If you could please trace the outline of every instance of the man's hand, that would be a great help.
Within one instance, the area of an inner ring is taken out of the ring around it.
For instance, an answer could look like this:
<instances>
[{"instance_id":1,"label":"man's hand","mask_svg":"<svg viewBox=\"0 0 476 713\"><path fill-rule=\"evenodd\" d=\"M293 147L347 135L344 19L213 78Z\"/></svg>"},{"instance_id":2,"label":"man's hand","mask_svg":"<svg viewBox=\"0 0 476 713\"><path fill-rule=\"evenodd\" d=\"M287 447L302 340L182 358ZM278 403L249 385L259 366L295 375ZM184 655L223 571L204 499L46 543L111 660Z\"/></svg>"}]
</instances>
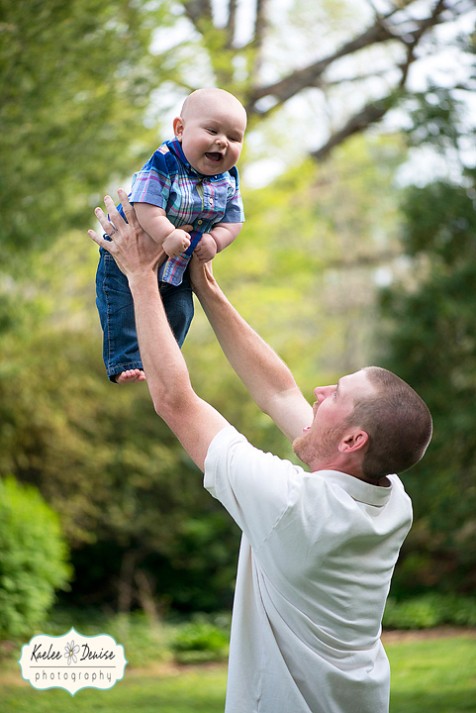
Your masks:
<instances>
[{"instance_id":1,"label":"man's hand","mask_svg":"<svg viewBox=\"0 0 476 713\"><path fill-rule=\"evenodd\" d=\"M203 262L196 256L195 251L190 262L190 276L192 288L196 295L198 296L209 287L216 284L212 269L212 262Z\"/></svg>"},{"instance_id":2,"label":"man's hand","mask_svg":"<svg viewBox=\"0 0 476 713\"><path fill-rule=\"evenodd\" d=\"M201 238L196 247L194 253L201 262L207 262L212 260L215 256L217 252L217 246L216 242L210 233L204 233Z\"/></svg>"},{"instance_id":3,"label":"man's hand","mask_svg":"<svg viewBox=\"0 0 476 713\"><path fill-rule=\"evenodd\" d=\"M128 222L126 223L117 210L113 200L110 196L106 196L104 200L107 211L109 215L109 220L101 208L96 208L95 213L105 233L112 239L109 241L100 236L93 230L88 231L90 238L112 255L122 272L127 276L130 282L132 277L143 275L151 271L156 271L158 263L164 259L164 252L140 226L134 209L129 202L127 194L123 189L118 189L118 195Z\"/></svg>"}]
</instances>

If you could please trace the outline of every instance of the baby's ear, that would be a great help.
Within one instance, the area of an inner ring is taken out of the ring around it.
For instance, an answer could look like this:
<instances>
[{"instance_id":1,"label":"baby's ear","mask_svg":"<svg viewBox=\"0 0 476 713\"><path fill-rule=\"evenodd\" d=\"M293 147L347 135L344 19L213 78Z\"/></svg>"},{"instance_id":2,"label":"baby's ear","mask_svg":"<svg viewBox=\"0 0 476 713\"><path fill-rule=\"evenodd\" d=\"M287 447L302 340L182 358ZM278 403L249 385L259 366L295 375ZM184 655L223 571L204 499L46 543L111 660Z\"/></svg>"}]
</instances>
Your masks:
<instances>
[{"instance_id":1,"label":"baby's ear","mask_svg":"<svg viewBox=\"0 0 476 713\"><path fill-rule=\"evenodd\" d=\"M181 141L183 133L184 127L184 123L182 118L180 117L175 117L173 121L173 128L174 134L177 139L177 140Z\"/></svg>"}]
</instances>

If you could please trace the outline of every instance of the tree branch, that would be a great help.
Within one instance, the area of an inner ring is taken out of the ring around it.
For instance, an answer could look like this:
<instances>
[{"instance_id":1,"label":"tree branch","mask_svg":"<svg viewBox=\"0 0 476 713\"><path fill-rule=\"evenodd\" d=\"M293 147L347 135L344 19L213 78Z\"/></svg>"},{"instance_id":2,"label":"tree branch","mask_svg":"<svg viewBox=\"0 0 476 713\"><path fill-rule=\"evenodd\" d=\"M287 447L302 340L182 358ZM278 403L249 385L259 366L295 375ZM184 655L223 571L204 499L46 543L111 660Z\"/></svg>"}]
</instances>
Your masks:
<instances>
[{"instance_id":1,"label":"tree branch","mask_svg":"<svg viewBox=\"0 0 476 713\"><path fill-rule=\"evenodd\" d=\"M266 11L268 0L256 0L255 30L254 32L255 40L255 46L258 50L262 47L265 31L267 26Z\"/></svg>"},{"instance_id":2,"label":"tree branch","mask_svg":"<svg viewBox=\"0 0 476 713\"><path fill-rule=\"evenodd\" d=\"M251 95L248 110L251 114L265 115L272 109L260 110L256 108L256 103L261 99L268 96L273 96L278 104L282 104L306 88L323 86L324 82L322 76L327 69L338 60L353 54L363 49L393 40L401 43L407 47L414 48L428 30L444 21L441 17L445 11L450 9L455 13L455 7L451 8L446 7L448 0L438 0L427 17L417 20L412 20L409 28L407 19L393 24L389 20L398 12L402 12L402 7L394 8L383 16L377 14L374 23L358 36L345 43L333 53L301 69L295 71L278 81L270 84L255 88ZM416 57L411 51L407 55L405 77L408 72L409 67ZM405 7L413 3L406 2Z\"/></svg>"},{"instance_id":3,"label":"tree branch","mask_svg":"<svg viewBox=\"0 0 476 713\"><path fill-rule=\"evenodd\" d=\"M315 62L304 68L297 70L275 83L256 88L252 93L251 100L253 105L260 99L270 95L276 98L279 103L283 103L304 89L310 87L320 86L322 82L321 77L325 70L338 59L374 44L384 42L393 37L392 33L380 23L376 23L359 36L348 42L335 52ZM267 112L255 112L261 114Z\"/></svg>"},{"instance_id":4,"label":"tree branch","mask_svg":"<svg viewBox=\"0 0 476 713\"><path fill-rule=\"evenodd\" d=\"M332 52L302 68L293 70L277 81L265 85L257 86L256 78L261 74L261 64L264 60L262 51L267 31L267 20L268 0L255 0L254 26L251 39L243 46L238 47L236 43L236 33L240 0L226 0L228 14L227 23L223 31L223 50L214 66L217 78L224 86L233 82L234 73L232 57L242 56L247 64L248 81L241 93L248 97L245 104L250 119L266 117L279 110L288 100L309 88L317 88L323 91L345 81L352 82L382 76L377 67L372 73L372 67L360 77L356 76L345 79L327 80L326 72L341 60L354 56L361 51L388 43L400 45L404 54L399 63L389 68L393 71L398 68L400 77L380 99L363 98L364 104L350 118L344 119L344 125L330 136L325 144L310 154L316 160L322 160L338 145L350 137L381 121L388 111L397 103L404 93L410 69L419 58L416 50L431 29L438 25L465 14L473 7L474 0L433 0L423 5L425 15L420 17L422 4L417 0L395 0L385 13L380 13L372 0L368 1L373 10L374 16L368 27L352 38L344 42ZM212 0L183 0L186 15L206 40L207 31L213 31ZM259 101L265 98L270 99L266 103Z\"/></svg>"},{"instance_id":5,"label":"tree branch","mask_svg":"<svg viewBox=\"0 0 476 713\"><path fill-rule=\"evenodd\" d=\"M212 21L212 9L210 0L183 0L183 5L186 15L199 32L200 30L200 26L204 19Z\"/></svg>"},{"instance_id":6,"label":"tree branch","mask_svg":"<svg viewBox=\"0 0 476 713\"><path fill-rule=\"evenodd\" d=\"M379 122L393 105L393 93L385 98L368 103L362 109L352 116L342 128L331 135L327 142L317 150L310 152L310 156L317 161L325 159L335 147L354 134L362 132L372 124Z\"/></svg>"},{"instance_id":7,"label":"tree branch","mask_svg":"<svg viewBox=\"0 0 476 713\"><path fill-rule=\"evenodd\" d=\"M266 12L268 0L256 0L256 10L254 27L253 40L247 45L253 50L252 76L258 77L259 75L263 61L262 49L268 23L267 20Z\"/></svg>"},{"instance_id":8,"label":"tree branch","mask_svg":"<svg viewBox=\"0 0 476 713\"><path fill-rule=\"evenodd\" d=\"M230 51L234 46L235 37L236 29L236 20L238 5L238 0L229 0L229 16L227 26L227 41L226 48Z\"/></svg>"}]
</instances>

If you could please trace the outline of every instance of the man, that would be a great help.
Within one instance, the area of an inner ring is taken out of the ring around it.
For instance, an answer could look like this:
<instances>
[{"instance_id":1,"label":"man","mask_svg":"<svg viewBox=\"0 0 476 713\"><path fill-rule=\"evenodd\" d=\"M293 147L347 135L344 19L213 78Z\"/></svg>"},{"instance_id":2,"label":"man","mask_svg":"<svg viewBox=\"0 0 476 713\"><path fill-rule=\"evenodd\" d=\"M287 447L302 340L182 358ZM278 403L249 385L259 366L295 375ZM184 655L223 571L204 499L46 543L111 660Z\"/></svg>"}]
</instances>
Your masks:
<instances>
[{"instance_id":1,"label":"man","mask_svg":"<svg viewBox=\"0 0 476 713\"><path fill-rule=\"evenodd\" d=\"M104 199L112 224L98 208L95 213L112 242L88 231L94 241L109 251L127 276L134 301L138 337L147 381L156 412L165 420L204 475L205 487L224 504L243 532L238 568L231 637L226 712L236 713L386 713L389 705L389 664L380 640L382 615L398 553L411 524L411 503L395 473L411 466L422 457L431 438L432 424L428 408L410 386L388 371L373 366L343 377L336 385L316 388L313 408L307 403L287 366L240 316L222 293L207 265L193 265L192 284L226 355L259 406L293 443L295 452L311 472L252 447L212 406L202 400L192 389L186 364L168 325L156 283L157 248L140 227L124 191L118 191L129 223L122 221L111 198Z\"/></svg>"}]
</instances>

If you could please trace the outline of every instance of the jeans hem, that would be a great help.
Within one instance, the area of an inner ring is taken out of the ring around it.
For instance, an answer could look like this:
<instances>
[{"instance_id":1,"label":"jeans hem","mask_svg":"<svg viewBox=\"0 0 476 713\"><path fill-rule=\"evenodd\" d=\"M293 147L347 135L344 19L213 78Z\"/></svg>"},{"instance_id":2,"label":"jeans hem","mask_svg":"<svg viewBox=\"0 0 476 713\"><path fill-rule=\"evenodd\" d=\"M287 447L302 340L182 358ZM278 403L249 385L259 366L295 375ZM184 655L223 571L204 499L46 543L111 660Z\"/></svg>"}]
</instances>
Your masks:
<instances>
[{"instance_id":1,"label":"jeans hem","mask_svg":"<svg viewBox=\"0 0 476 713\"><path fill-rule=\"evenodd\" d=\"M115 378L124 371L134 369L139 369L143 371L143 366L141 362L134 362L122 365L122 364L109 367L106 369L109 380L116 384Z\"/></svg>"}]
</instances>

